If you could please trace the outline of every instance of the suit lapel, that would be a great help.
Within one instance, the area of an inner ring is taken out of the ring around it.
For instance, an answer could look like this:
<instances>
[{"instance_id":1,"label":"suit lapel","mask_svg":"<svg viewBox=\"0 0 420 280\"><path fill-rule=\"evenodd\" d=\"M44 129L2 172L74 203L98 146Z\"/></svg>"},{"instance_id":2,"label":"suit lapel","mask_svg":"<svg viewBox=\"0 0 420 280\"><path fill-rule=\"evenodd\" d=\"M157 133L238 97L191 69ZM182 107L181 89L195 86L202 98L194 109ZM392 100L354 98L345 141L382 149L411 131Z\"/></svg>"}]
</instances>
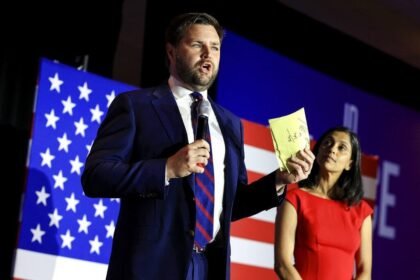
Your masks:
<instances>
[{"instance_id":1,"label":"suit lapel","mask_svg":"<svg viewBox=\"0 0 420 280\"><path fill-rule=\"evenodd\" d=\"M154 106L155 111L162 124L167 135L171 142L176 145L179 145L179 149L180 148L188 144L188 139L183 122L182 118L180 114L174 97L168 86L163 86L156 88L156 89L152 94L157 98L152 101L152 106ZM193 194L194 192L194 177L189 175L186 180Z\"/></svg>"},{"instance_id":2,"label":"suit lapel","mask_svg":"<svg viewBox=\"0 0 420 280\"><path fill-rule=\"evenodd\" d=\"M152 101L155 111L159 118L163 126L168 137L172 143L176 144L181 142L183 144L187 144L188 140L187 136L182 119L180 114L174 97L168 86L161 86L156 89L152 94L157 98Z\"/></svg>"}]
</instances>

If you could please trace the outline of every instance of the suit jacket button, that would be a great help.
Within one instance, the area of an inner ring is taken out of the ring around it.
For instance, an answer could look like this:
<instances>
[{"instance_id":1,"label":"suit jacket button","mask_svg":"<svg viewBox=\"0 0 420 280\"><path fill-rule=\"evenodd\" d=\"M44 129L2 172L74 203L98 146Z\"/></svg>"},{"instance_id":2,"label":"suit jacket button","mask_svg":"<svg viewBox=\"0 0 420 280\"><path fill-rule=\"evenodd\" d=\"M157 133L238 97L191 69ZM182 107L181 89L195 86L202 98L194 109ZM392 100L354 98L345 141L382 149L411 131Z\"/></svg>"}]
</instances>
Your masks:
<instances>
[{"instance_id":1,"label":"suit jacket button","mask_svg":"<svg viewBox=\"0 0 420 280\"><path fill-rule=\"evenodd\" d=\"M194 230L189 230L188 232L192 238L193 236L194 238L195 233Z\"/></svg>"}]
</instances>

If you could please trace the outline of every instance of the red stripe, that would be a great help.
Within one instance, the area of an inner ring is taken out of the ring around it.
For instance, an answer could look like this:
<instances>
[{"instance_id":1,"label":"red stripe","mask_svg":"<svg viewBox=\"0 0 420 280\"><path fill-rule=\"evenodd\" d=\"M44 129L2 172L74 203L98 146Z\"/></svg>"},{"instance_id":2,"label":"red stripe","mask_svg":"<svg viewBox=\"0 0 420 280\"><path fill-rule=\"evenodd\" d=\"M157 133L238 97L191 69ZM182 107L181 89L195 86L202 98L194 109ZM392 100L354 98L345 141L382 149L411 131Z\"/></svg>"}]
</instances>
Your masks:
<instances>
[{"instance_id":1,"label":"red stripe","mask_svg":"<svg viewBox=\"0 0 420 280\"><path fill-rule=\"evenodd\" d=\"M264 242L269 243L274 243L274 224L271 222L267 222L254 219L250 218L245 218L232 223L232 228L231 232L233 236Z\"/></svg>"},{"instance_id":2,"label":"red stripe","mask_svg":"<svg viewBox=\"0 0 420 280\"><path fill-rule=\"evenodd\" d=\"M200 222L196 222L196 227L202 234L206 239L208 242L211 238L211 237L204 229L199 223Z\"/></svg>"},{"instance_id":3,"label":"red stripe","mask_svg":"<svg viewBox=\"0 0 420 280\"><path fill-rule=\"evenodd\" d=\"M275 273L274 269L270 269L258 267L247 265L239 264L235 263L231 263L231 279L252 280L260 279L267 280L278 280L278 278Z\"/></svg>"},{"instance_id":4,"label":"red stripe","mask_svg":"<svg viewBox=\"0 0 420 280\"><path fill-rule=\"evenodd\" d=\"M242 121L244 128L244 138L245 144L258 147L259 148L274 151L273 144L273 142L270 131L266 126L252 122L242 119Z\"/></svg>"},{"instance_id":5,"label":"red stripe","mask_svg":"<svg viewBox=\"0 0 420 280\"><path fill-rule=\"evenodd\" d=\"M378 156L368 155L362 154L362 161L361 165L362 173L363 175L374 178L377 178L377 174L378 168L379 158Z\"/></svg>"},{"instance_id":6,"label":"red stripe","mask_svg":"<svg viewBox=\"0 0 420 280\"><path fill-rule=\"evenodd\" d=\"M260 173L259 173L248 170L247 169L248 178L248 182L251 183L263 177L265 175Z\"/></svg>"},{"instance_id":7,"label":"red stripe","mask_svg":"<svg viewBox=\"0 0 420 280\"><path fill-rule=\"evenodd\" d=\"M212 215L209 214L207 210L207 209L204 208L204 207L198 199L194 200L196 201L196 205L200 208L203 213L211 223L213 223L213 219Z\"/></svg>"},{"instance_id":8,"label":"red stripe","mask_svg":"<svg viewBox=\"0 0 420 280\"><path fill-rule=\"evenodd\" d=\"M213 195L209 192L205 185L197 178L197 184L200 188L206 195L212 203L214 203L214 199Z\"/></svg>"},{"instance_id":9,"label":"red stripe","mask_svg":"<svg viewBox=\"0 0 420 280\"><path fill-rule=\"evenodd\" d=\"M204 173L213 184L214 184L214 178L212 174L211 174L207 168L205 168L204 171Z\"/></svg>"}]
</instances>

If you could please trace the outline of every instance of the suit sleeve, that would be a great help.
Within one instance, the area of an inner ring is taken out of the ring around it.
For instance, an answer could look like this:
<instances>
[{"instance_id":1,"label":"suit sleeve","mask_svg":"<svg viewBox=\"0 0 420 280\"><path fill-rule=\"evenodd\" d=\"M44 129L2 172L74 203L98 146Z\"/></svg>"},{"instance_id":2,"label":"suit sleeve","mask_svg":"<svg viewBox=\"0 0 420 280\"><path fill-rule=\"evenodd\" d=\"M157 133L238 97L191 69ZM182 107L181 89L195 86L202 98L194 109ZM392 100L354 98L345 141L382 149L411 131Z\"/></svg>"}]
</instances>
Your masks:
<instances>
[{"instance_id":1,"label":"suit sleeve","mask_svg":"<svg viewBox=\"0 0 420 280\"><path fill-rule=\"evenodd\" d=\"M110 107L106 117L99 129L91 150L87 158L81 179L84 192L87 196L94 197L122 197L130 195L136 195L147 198L162 198L164 194L165 180L165 171L166 159L159 159L143 160L132 162L131 157L133 149L136 125L135 124L136 120L129 95L121 94L114 101Z\"/></svg>"},{"instance_id":2,"label":"suit sleeve","mask_svg":"<svg viewBox=\"0 0 420 280\"><path fill-rule=\"evenodd\" d=\"M254 215L264 210L268 210L279 205L283 201L287 191L287 187L279 197L277 194L275 182L276 179L275 172L269 174L250 184L247 184L247 172L244 160L245 159L244 152L243 127L240 122L241 156L240 169L237 189L235 197L231 220L233 221Z\"/></svg>"}]
</instances>

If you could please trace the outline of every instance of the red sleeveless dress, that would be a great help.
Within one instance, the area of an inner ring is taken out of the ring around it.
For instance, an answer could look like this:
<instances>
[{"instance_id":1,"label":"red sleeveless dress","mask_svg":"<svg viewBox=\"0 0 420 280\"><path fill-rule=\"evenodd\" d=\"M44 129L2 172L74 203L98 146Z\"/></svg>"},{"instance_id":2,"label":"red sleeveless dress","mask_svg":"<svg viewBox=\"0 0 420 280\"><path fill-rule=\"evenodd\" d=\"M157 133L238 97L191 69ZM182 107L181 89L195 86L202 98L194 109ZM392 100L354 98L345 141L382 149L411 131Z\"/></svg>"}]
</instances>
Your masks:
<instances>
[{"instance_id":1,"label":"red sleeveless dress","mask_svg":"<svg viewBox=\"0 0 420 280\"><path fill-rule=\"evenodd\" d=\"M373 209L367 202L362 200L360 204L350 207L342 202L327 199L319 197L297 188L287 192L286 199L296 208L298 219L294 252L295 266L304 280L351 280L354 271L355 259L355 254L360 246L360 232L361 226L366 217L373 213Z\"/></svg>"}]
</instances>

